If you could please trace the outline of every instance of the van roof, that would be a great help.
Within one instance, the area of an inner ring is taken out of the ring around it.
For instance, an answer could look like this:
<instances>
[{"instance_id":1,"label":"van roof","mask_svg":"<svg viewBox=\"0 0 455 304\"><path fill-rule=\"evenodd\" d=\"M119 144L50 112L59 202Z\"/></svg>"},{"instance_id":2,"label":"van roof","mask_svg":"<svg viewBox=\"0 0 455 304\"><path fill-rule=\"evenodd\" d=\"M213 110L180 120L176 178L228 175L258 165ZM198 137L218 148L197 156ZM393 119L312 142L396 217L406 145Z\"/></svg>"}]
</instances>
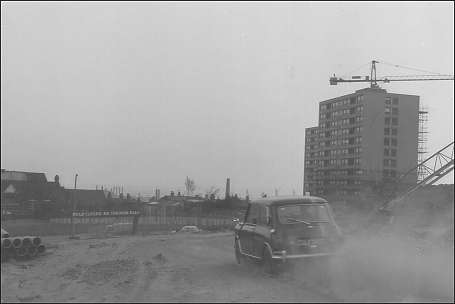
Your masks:
<instances>
[{"instance_id":1,"label":"van roof","mask_svg":"<svg viewBox=\"0 0 455 304\"><path fill-rule=\"evenodd\" d=\"M251 201L251 204L276 205L292 204L299 203L329 203L324 199L319 197L313 196L277 196L279 197L262 198L254 200Z\"/></svg>"}]
</instances>

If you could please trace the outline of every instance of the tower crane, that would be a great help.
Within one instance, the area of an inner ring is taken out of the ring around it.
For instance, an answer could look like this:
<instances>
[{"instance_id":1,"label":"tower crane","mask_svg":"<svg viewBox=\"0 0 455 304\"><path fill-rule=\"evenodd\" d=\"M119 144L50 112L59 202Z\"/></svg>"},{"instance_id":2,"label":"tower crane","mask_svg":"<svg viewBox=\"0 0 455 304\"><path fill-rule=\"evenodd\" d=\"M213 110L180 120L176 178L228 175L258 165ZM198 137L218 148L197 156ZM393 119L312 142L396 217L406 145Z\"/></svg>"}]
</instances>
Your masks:
<instances>
[{"instance_id":1,"label":"tower crane","mask_svg":"<svg viewBox=\"0 0 455 304\"><path fill-rule=\"evenodd\" d=\"M354 83L369 82L372 89L378 87L378 82L388 83L398 81L416 81L439 80L454 80L454 75L434 73L417 69L411 68L406 67L394 64L390 64L385 62L380 62L376 60L371 60L370 75L368 76L352 76L351 79L344 79L336 76L330 77L330 85L336 85L339 83ZM414 70L424 72L431 73L424 75L415 75L393 76L389 76L377 77L376 70L376 63L380 63L396 67Z\"/></svg>"}]
</instances>

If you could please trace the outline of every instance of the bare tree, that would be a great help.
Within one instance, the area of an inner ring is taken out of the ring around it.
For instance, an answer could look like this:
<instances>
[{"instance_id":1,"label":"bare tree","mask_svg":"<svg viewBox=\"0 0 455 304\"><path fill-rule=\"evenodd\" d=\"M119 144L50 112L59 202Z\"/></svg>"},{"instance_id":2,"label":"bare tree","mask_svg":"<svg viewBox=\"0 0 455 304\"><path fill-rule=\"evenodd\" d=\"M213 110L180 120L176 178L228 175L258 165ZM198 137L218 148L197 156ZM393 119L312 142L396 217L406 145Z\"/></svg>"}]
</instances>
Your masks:
<instances>
[{"instance_id":1,"label":"bare tree","mask_svg":"<svg viewBox=\"0 0 455 304\"><path fill-rule=\"evenodd\" d=\"M187 194L187 195L191 195L195 190L196 188L194 180L190 179L187 175L185 182L185 187Z\"/></svg>"},{"instance_id":2,"label":"bare tree","mask_svg":"<svg viewBox=\"0 0 455 304\"><path fill-rule=\"evenodd\" d=\"M220 189L214 186L211 186L210 189L206 190L206 195L210 198L208 199L214 200L216 196L220 190Z\"/></svg>"}]
</instances>

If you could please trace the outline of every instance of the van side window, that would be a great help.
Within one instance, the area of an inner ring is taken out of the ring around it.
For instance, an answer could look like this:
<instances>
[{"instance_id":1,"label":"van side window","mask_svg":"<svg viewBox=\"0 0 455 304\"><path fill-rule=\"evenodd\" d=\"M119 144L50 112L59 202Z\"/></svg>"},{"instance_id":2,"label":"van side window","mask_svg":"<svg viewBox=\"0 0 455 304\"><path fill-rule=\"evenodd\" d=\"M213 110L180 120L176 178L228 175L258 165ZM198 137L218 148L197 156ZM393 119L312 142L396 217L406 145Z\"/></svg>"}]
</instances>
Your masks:
<instances>
[{"instance_id":1,"label":"van side window","mask_svg":"<svg viewBox=\"0 0 455 304\"><path fill-rule=\"evenodd\" d=\"M267 217L266 206L260 206L259 211L258 224L263 225L267 225Z\"/></svg>"},{"instance_id":2,"label":"van side window","mask_svg":"<svg viewBox=\"0 0 455 304\"><path fill-rule=\"evenodd\" d=\"M258 205L254 204L252 204L250 208L249 214L246 222L252 224L258 224L259 210Z\"/></svg>"},{"instance_id":3,"label":"van side window","mask_svg":"<svg viewBox=\"0 0 455 304\"><path fill-rule=\"evenodd\" d=\"M246 223L250 224L263 225L265 226L268 225L268 216L270 215L267 209L269 207L256 204L251 204L249 212L246 221Z\"/></svg>"},{"instance_id":4,"label":"van side window","mask_svg":"<svg viewBox=\"0 0 455 304\"><path fill-rule=\"evenodd\" d=\"M270 226L271 228L273 224L272 223L272 218L270 208L268 205L266 208L265 206L265 215L266 225Z\"/></svg>"}]
</instances>

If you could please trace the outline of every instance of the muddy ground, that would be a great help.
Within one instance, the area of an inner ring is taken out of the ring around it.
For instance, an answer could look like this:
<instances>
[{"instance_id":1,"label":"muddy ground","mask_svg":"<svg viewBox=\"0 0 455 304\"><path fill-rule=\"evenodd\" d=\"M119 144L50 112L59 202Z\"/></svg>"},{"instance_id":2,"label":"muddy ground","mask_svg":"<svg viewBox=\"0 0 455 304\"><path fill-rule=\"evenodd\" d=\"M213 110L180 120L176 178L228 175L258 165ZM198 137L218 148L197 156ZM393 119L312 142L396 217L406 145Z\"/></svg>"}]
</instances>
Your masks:
<instances>
[{"instance_id":1,"label":"muddy ground","mask_svg":"<svg viewBox=\"0 0 455 304\"><path fill-rule=\"evenodd\" d=\"M1 280L2 302L28 302L32 301L69 302L89 301L104 302L121 302L125 301L142 302L210 302L305 301L311 302L328 300L326 296L302 288L302 285L285 277L274 278L266 275L253 263L242 267L237 264L234 257L232 232L225 233L157 235L151 236L123 236L118 238L70 240L66 237L54 237L44 238L49 248L46 254L32 260L20 261L11 260L2 264L2 276Z\"/></svg>"},{"instance_id":2,"label":"muddy ground","mask_svg":"<svg viewBox=\"0 0 455 304\"><path fill-rule=\"evenodd\" d=\"M421 277L418 285L407 284L405 288L390 285L407 279L396 276L396 263L402 263L399 255L394 254L395 260L383 260L384 254L377 251L365 253L362 248L372 248L370 243L362 247L362 243L350 244L351 251L345 249L345 256L350 256L352 261L338 261L332 272L331 281L334 288L328 288L312 283L303 275L304 271L298 265L277 276L266 275L259 266L252 263L237 265L234 256L232 231L222 233L170 234L139 236L125 236L97 239L81 236L81 240L70 240L66 237L43 237L48 249L45 254L32 260L22 261L10 260L1 266L1 302L8 302L291 302L388 301L416 302L421 301L453 302L453 270L442 273L436 268L429 278ZM409 265L398 272L405 276L415 265ZM429 293L418 292L428 287L427 279L434 283ZM450 266L444 261L443 270ZM382 269L380 274L376 275L377 269ZM420 275L413 270L412 275ZM426 274L429 269L422 269ZM453 267L453 251L451 255Z\"/></svg>"}]
</instances>

